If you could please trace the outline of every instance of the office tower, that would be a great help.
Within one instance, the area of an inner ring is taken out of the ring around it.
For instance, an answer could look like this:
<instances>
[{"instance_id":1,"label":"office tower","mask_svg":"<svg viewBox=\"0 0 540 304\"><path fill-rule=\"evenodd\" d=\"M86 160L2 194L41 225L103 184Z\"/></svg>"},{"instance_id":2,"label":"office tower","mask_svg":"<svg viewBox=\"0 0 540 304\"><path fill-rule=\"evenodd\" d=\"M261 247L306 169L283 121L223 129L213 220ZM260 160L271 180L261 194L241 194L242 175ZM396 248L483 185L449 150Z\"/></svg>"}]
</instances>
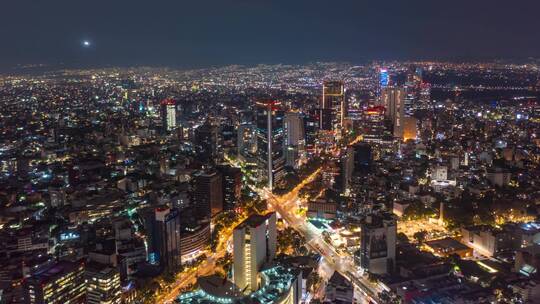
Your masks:
<instances>
[{"instance_id":1,"label":"office tower","mask_svg":"<svg viewBox=\"0 0 540 304\"><path fill-rule=\"evenodd\" d=\"M269 100L256 102L256 121L257 143L257 154L259 166L268 185L268 189L273 189L283 176L285 160L283 153L284 134L283 125L284 114L280 107L281 103L277 101Z\"/></svg>"},{"instance_id":2,"label":"office tower","mask_svg":"<svg viewBox=\"0 0 540 304\"><path fill-rule=\"evenodd\" d=\"M404 88L404 93L405 95L403 101L404 115L409 116L413 115L418 95L418 89L414 84L410 84L408 83Z\"/></svg>"},{"instance_id":3,"label":"office tower","mask_svg":"<svg viewBox=\"0 0 540 304\"><path fill-rule=\"evenodd\" d=\"M44 304L49 303L85 303L86 288L84 276L85 272L84 262L77 263L66 261L60 261L42 270L37 272L25 281L26 301L28 303Z\"/></svg>"},{"instance_id":4,"label":"office tower","mask_svg":"<svg viewBox=\"0 0 540 304\"><path fill-rule=\"evenodd\" d=\"M265 215L252 215L236 227L233 232L233 242L234 282L241 292L248 293L258 290L258 274L264 263L269 263L274 259L276 252L276 214L273 212Z\"/></svg>"},{"instance_id":5,"label":"office tower","mask_svg":"<svg viewBox=\"0 0 540 304\"><path fill-rule=\"evenodd\" d=\"M207 121L207 122L195 130L195 139L196 149L199 155L199 159L205 162L215 162L218 155L219 144L218 129Z\"/></svg>"},{"instance_id":6,"label":"office tower","mask_svg":"<svg viewBox=\"0 0 540 304\"><path fill-rule=\"evenodd\" d=\"M175 271L181 265L180 254L180 217L178 209L173 209L166 207L160 207L148 212L145 216L145 225L150 239L148 244L149 260L151 264L158 264L163 268Z\"/></svg>"},{"instance_id":7,"label":"office tower","mask_svg":"<svg viewBox=\"0 0 540 304\"><path fill-rule=\"evenodd\" d=\"M232 125L223 125L221 129L220 136L218 136L218 143L219 142L220 142L223 149L226 148L231 148L235 146L236 144L236 136L235 127ZM220 137L221 140L219 140Z\"/></svg>"},{"instance_id":8,"label":"office tower","mask_svg":"<svg viewBox=\"0 0 540 304\"><path fill-rule=\"evenodd\" d=\"M365 110L363 114L363 118L361 122L361 126L363 137L364 142L376 142L381 143L386 136L387 129L384 122L385 118L384 119L385 108L382 106L374 106L376 107L371 107Z\"/></svg>"},{"instance_id":9,"label":"office tower","mask_svg":"<svg viewBox=\"0 0 540 304\"><path fill-rule=\"evenodd\" d=\"M255 152L256 144L256 139L254 129L255 129L253 125L249 123L243 123L238 126L237 135L237 146L238 154L242 156L249 156Z\"/></svg>"},{"instance_id":10,"label":"office tower","mask_svg":"<svg viewBox=\"0 0 540 304\"><path fill-rule=\"evenodd\" d=\"M304 149L305 144L304 133L304 123L301 115L297 112L292 112L285 115L285 148L284 152L286 161L286 166L298 168L301 153Z\"/></svg>"},{"instance_id":11,"label":"office tower","mask_svg":"<svg viewBox=\"0 0 540 304\"><path fill-rule=\"evenodd\" d=\"M109 266L96 263L89 263L86 267L85 277L86 279L86 292L87 304L118 304L122 303L122 294L120 280L120 274L116 269Z\"/></svg>"},{"instance_id":12,"label":"office tower","mask_svg":"<svg viewBox=\"0 0 540 304\"><path fill-rule=\"evenodd\" d=\"M344 125L344 120L346 116L346 111L344 85L342 81L325 81L323 84L323 92L319 118L320 120L320 129L323 130L339 132Z\"/></svg>"},{"instance_id":13,"label":"office tower","mask_svg":"<svg viewBox=\"0 0 540 304\"><path fill-rule=\"evenodd\" d=\"M182 209L181 226L182 224L181 237L181 259L183 263L189 262L199 257L210 244L211 236L211 231L210 220L205 220L197 219L197 215L193 213L191 208Z\"/></svg>"},{"instance_id":14,"label":"office tower","mask_svg":"<svg viewBox=\"0 0 540 304\"><path fill-rule=\"evenodd\" d=\"M404 117L403 120L403 140L410 140L408 139L416 140L417 136L417 119L413 117Z\"/></svg>"},{"instance_id":15,"label":"office tower","mask_svg":"<svg viewBox=\"0 0 540 304\"><path fill-rule=\"evenodd\" d=\"M240 168L236 168L231 166L218 166L218 170L222 176L223 207L223 209L228 210L232 210L239 203L241 195L241 191L242 173Z\"/></svg>"},{"instance_id":16,"label":"office tower","mask_svg":"<svg viewBox=\"0 0 540 304\"><path fill-rule=\"evenodd\" d=\"M304 116L304 125L305 141L306 151L310 151L314 149L317 138L317 134L319 130L319 119L318 119L316 114L314 113L306 113Z\"/></svg>"},{"instance_id":17,"label":"office tower","mask_svg":"<svg viewBox=\"0 0 540 304\"><path fill-rule=\"evenodd\" d=\"M379 86L381 90L385 88L389 85L389 74L387 69L385 68L381 68L379 71Z\"/></svg>"},{"instance_id":18,"label":"office tower","mask_svg":"<svg viewBox=\"0 0 540 304\"><path fill-rule=\"evenodd\" d=\"M284 153L285 157L285 165L292 168L297 169L301 166L301 157L303 153L304 149L302 146L287 146L285 149Z\"/></svg>"},{"instance_id":19,"label":"office tower","mask_svg":"<svg viewBox=\"0 0 540 304\"><path fill-rule=\"evenodd\" d=\"M431 85L428 83L422 83L420 86L420 90L419 94L420 94L419 98L419 102L423 105L425 105L429 103L431 99Z\"/></svg>"},{"instance_id":20,"label":"office tower","mask_svg":"<svg viewBox=\"0 0 540 304\"><path fill-rule=\"evenodd\" d=\"M374 274L384 274L391 273L394 267L396 252L396 241L397 229L395 217L391 214L381 214L379 215L369 215L361 222L361 236L360 259L361 267Z\"/></svg>"},{"instance_id":21,"label":"office tower","mask_svg":"<svg viewBox=\"0 0 540 304\"><path fill-rule=\"evenodd\" d=\"M340 161L341 169L341 189L340 189L342 193L348 193L350 186L354 169L354 160L355 162L354 153L354 148L350 146L346 148L345 153L341 157Z\"/></svg>"},{"instance_id":22,"label":"office tower","mask_svg":"<svg viewBox=\"0 0 540 304\"><path fill-rule=\"evenodd\" d=\"M200 216L207 217L213 217L223 210L223 200L222 181L222 177L220 173L216 171L200 171L195 174L194 181L194 191L193 196L196 207Z\"/></svg>"},{"instance_id":23,"label":"office tower","mask_svg":"<svg viewBox=\"0 0 540 304\"><path fill-rule=\"evenodd\" d=\"M388 87L382 90L382 100L385 107L386 108L385 117L392 122L393 129L393 133L394 137L401 138L403 137L403 128L404 106L404 100L405 96L403 88L392 87Z\"/></svg>"},{"instance_id":24,"label":"office tower","mask_svg":"<svg viewBox=\"0 0 540 304\"><path fill-rule=\"evenodd\" d=\"M295 112L285 113L285 146L297 146L304 143L304 125L303 120L299 112Z\"/></svg>"},{"instance_id":25,"label":"office tower","mask_svg":"<svg viewBox=\"0 0 540 304\"><path fill-rule=\"evenodd\" d=\"M161 102L161 115L163 131L164 130L168 132L176 128L176 104L175 100L171 99L166 99L162 101Z\"/></svg>"},{"instance_id":26,"label":"office tower","mask_svg":"<svg viewBox=\"0 0 540 304\"><path fill-rule=\"evenodd\" d=\"M370 145L366 143L358 143L353 146L354 152L354 164L353 168L355 174L360 174L369 172L371 167L372 159L373 161L372 149Z\"/></svg>"}]
</instances>

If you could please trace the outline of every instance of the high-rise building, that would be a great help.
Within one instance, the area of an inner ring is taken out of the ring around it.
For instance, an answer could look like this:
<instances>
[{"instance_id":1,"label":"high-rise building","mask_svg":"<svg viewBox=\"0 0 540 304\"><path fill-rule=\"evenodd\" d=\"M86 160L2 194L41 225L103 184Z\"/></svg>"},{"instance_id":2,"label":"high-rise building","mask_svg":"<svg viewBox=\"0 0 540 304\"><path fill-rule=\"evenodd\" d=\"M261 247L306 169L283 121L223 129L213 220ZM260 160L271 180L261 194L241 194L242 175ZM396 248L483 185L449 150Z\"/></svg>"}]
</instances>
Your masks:
<instances>
[{"instance_id":1,"label":"high-rise building","mask_svg":"<svg viewBox=\"0 0 540 304\"><path fill-rule=\"evenodd\" d=\"M393 129L393 133L394 137L401 138L403 137L403 126L404 108L404 104L405 94L403 88L392 87L388 87L382 90L382 101L386 109L385 113L385 117L392 122Z\"/></svg>"},{"instance_id":2,"label":"high-rise building","mask_svg":"<svg viewBox=\"0 0 540 304\"><path fill-rule=\"evenodd\" d=\"M90 263L86 268L85 276L86 280L86 292L87 304L122 304L122 296L120 280L120 274L116 269L109 266L96 263Z\"/></svg>"},{"instance_id":3,"label":"high-rise building","mask_svg":"<svg viewBox=\"0 0 540 304\"><path fill-rule=\"evenodd\" d=\"M41 304L52 303L85 303L86 289L85 278L84 280L85 267L83 262L78 263L66 261L60 261L34 274L25 281L26 299L26 303L37 303Z\"/></svg>"},{"instance_id":4,"label":"high-rise building","mask_svg":"<svg viewBox=\"0 0 540 304\"><path fill-rule=\"evenodd\" d=\"M304 143L304 125L303 120L299 112L295 112L285 113L285 146L297 146Z\"/></svg>"},{"instance_id":5,"label":"high-rise building","mask_svg":"<svg viewBox=\"0 0 540 304\"><path fill-rule=\"evenodd\" d=\"M280 102L272 100L258 101L256 107L256 121L257 143L257 152L259 166L268 185L268 189L273 189L278 182L280 181L284 174L284 170L285 158L283 154L284 134L284 114L281 108Z\"/></svg>"},{"instance_id":6,"label":"high-rise building","mask_svg":"<svg viewBox=\"0 0 540 304\"><path fill-rule=\"evenodd\" d=\"M313 113L306 113L304 116L304 121L305 143L305 148L308 153L314 150L316 141L317 141L317 134L319 130L319 120L317 116Z\"/></svg>"},{"instance_id":7,"label":"high-rise building","mask_svg":"<svg viewBox=\"0 0 540 304\"><path fill-rule=\"evenodd\" d=\"M148 249L150 262L154 264L158 264L163 268L172 270L176 270L181 265L180 254L180 233L181 229L180 222L180 215L178 209L173 209L166 207L160 207L148 213L145 220L146 227L150 240Z\"/></svg>"},{"instance_id":8,"label":"high-rise building","mask_svg":"<svg viewBox=\"0 0 540 304\"><path fill-rule=\"evenodd\" d=\"M166 99L162 101L161 102L161 112L162 126L164 130L168 132L171 131L176 128L176 104L175 100L171 99Z\"/></svg>"},{"instance_id":9,"label":"high-rise building","mask_svg":"<svg viewBox=\"0 0 540 304\"><path fill-rule=\"evenodd\" d=\"M396 241L397 229L395 217L391 214L376 214L367 216L361 223L361 234L360 261L361 267L374 274L384 274L391 273L394 268L396 253Z\"/></svg>"},{"instance_id":10,"label":"high-rise building","mask_svg":"<svg viewBox=\"0 0 540 304\"><path fill-rule=\"evenodd\" d=\"M256 146L256 141L254 129L255 129L253 125L249 123L243 123L238 126L237 135L237 145L238 155L246 157L247 155L248 157L252 154L254 154Z\"/></svg>"},{"instance_id":11,"label":"high-rise building","mask_svg":"<svg viewBox=\"0 0 540 304\"><path fill-rule=\"evenodd\" d=\"M343 193L347 193L349 188L350 188L350 184L352 177L354 169L354 160L355 162L354 154L354 148L350 146L346 148L345 153L341 157L340 162L341 168L341 187L340 191Z\"/></svg>"},{"instance_id":12,"label":"high-rise building","mask_svg":"<svg viewBox=\"0 0 540 304\"><path fill-rule=\"evenodd\" d=\"M215 162L217 157L218 157L219 143L218 129L207 121L207 122L195 130L195 141L197 151L201 160L207 162Z\"/></svg>"},{"instance_id":13,"label":"high-rise building","mask_svg":"<svg viewBox=\"0 0 540 304\"><path fill-rule=\"evenodd\" d=\"M345 103L345 93L343 81L325 81L323 84L323 93L322 97L319 117L320 121L319 125L321 130L333 131L340 132L342 127L344 126L344 120L346 116L346 111L347 107Z\"/></svg>"},{"instance_id":14,"label":"high-rise building","mask_svg":"<svg viewBox=\"0 0 540 304\"><path fill-rule=\"evenodd\" d=\"M365 143L358 143L353 146L354 152L354 158L353 173L359 174L366 173L370 171L373 158L372 148L369 144Z\"/></svg>"},{"instance_id":15,"label":"high-rise building","mask_svg":"<svg viewBox=\"0 0 540 304\"><path fill-rule=\"evenodd\" d=\"M181 231L181 256L182 264L193 260L203 254L205 248L210 245L211 233L210 220L206 219L198 219L192 208L186 208L182 210L181 221L182 230Z\"/></svg>"},{"instance_id":16,"label":"high-rise building","mask_svg":"<svg viewBox=\"0 0 540 304\"><path fill-rule=\"evenodd\" d=\"M417 136L417 119L414 117L404 117L403 122L403 140L410 140L408 139L416 140Z\"/></svg>"},{"instance_id":17,"label":"high-rise building","mask_svg":"<svg viewBox=\"0 0 540 304\"><path fill-rule=\"evenodd\" d=\"M239 203L241 195L242 172L240 168L229 166L218 166L218 170L222 175L222 182L223 204L223 209L232 210Z\"/></svg>"},{"instance_id":18,"label":"high-rise building","mask_svg":"<svg viewBox=\"0 0 540 304\"><path fill-rule=\"evenodd\" d=\"M388 69L384 68L381 68L379 71L379 85L381 89L381 90L385 88L389 85L389 76Z\"/></svg>"},{"instance_id":19,"label":"high-rise building","mask_svg":"<svg viewBox=\"0 0 540 304\"><path fill-rule=\"evenodd\" d=\"M201 171L196 173L194 179L194 199L196 207L200 215L204 217L213 217L223 210L223 192L222 177L221 173L211 170L213 171Z\"/></svg>"},{"instance_id":20,"label":"high-rise building","mask_svg":"<svg viewBox=\"0 0 540 304\"><path fill-rule=\"evenodd\" d=\"M255 291L259 288L259 272L264 263L270 263L275 258L276 250L276 214L272 212L265 215L252 215L235 228L233 234L233 258L234 264L233 268L234 272L234 283L243 293L247 293Z\"/></svg>"}]
</instances>

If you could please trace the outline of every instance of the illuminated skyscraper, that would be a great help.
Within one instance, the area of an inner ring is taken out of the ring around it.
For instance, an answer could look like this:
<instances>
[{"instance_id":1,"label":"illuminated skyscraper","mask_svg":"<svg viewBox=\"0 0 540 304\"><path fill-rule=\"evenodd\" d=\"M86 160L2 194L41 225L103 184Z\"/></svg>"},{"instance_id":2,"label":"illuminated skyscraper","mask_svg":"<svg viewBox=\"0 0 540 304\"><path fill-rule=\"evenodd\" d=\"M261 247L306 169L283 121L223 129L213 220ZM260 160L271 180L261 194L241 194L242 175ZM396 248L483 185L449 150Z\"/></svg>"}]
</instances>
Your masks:
<instances>
[{"instance_id":1,"label":"illuminated skyscraper","mask_svg":"<svg viewBox=\"0 0 540 304\"><path fill-rule=\"evenodd\" d=\"M25 284L27 303L85 303L86 287L84 276L85 268L83 263L76 263L65 261L61 261L45 269L36 273L26 280Z\"/></svg>"},{"instance_id":2,"label":"illuminated skyscraper","mask_svg":"<svg viewBox=\"0 0 540 304\"><path fill-rule=\"evenodd\" d=\"M285 160L283 152L284 136L284 114L280 107L281 102L270 100L256 102L256 122L257 144L257 155L259 166L268 184L268 189L273 189L276 184L283 177Z\"/></svg>"},{"instance_id":3,"label":"illuminated skyscraper","mask_svg":"<svg viewBox=\"0 0 540 304\"><path fill-rule=\"evenodd\" d=\"M388 87L382 90L382 101L386 109L385 113L385 117L392 122L394 138L395 137L401 138L403 135L403 128L404 106L405 94L403 88L392 87Z\"/></svg>"},{"instance_id":4,"label":"illuminated skyscraper","mask_svg":"<svg viewBox=\"0 0 540 304\"><path fill-rule=\"evenodd\" d=\"M234 282L241 292L248 293L255 291L259 288L259 272L264 263L269 263L275 258L276 250L276 214L274 212L263 215L253 214L235 228L233 234L233 240Z\"/></svg>"},{"instance_id":5,"label":"illuminated skyscraper","mask_svg":"<svg viewBox=\"0 0 540 304\"><path fill-rule=\"evenodd\" d=\"M181 265L180 256L180 217L178 209L171 209L167 207L161 207L147 213L145 217L145 224L149 237L150 235L149 246L149 259L151 263L159 263L160 266L166 269L175 270Z\"/></svg>"},{"instance_id":6,"label":"illuminated skyscraper","mask_svg":"<svg viewBox=\"0 0 540 304\"><path fill-rule=\"evenodd\" d=\"M162 125L163 127L167 132L172 130L176 128L176 102L172 99L166 99L161 102L161 111Z\"/></svg>"},{"instance_id":7,"label":"illuminated skyscraper","mask_svg":"<svg viewBox=\"0 0 540 304\"><path fill-rule=\"evenodd\" d=\"M408 139L416 140L417 136L417 119L413 117L404 117L403 122L403 140L410 140Z\"/></svg>"},{"instance_id":8,"label":"illuminated skyscraper","mask_svg":"<svg viewBox=\"0 0 540 304\"><path fill-rule=\"evenodd\" d=\"M320 121L319 125L321 130L334 131L340 131L344 124L344 120L346 116L346 110L344 85L342 81L325 81L323 84L323 94L322 98L319 117Z\"/></svg>"},{"instance_id":9,"label":"illuminated skyscraper","mask_svg":"<svg viewBox=\"0 0 540 304\"><path fill-rule=\"evenodd\" d=\"M389 85L389 74L387 69L385 68L381 68L379 72L379 85L381 89L381 90L385 88Z\"/></svg>"}]
</instances>

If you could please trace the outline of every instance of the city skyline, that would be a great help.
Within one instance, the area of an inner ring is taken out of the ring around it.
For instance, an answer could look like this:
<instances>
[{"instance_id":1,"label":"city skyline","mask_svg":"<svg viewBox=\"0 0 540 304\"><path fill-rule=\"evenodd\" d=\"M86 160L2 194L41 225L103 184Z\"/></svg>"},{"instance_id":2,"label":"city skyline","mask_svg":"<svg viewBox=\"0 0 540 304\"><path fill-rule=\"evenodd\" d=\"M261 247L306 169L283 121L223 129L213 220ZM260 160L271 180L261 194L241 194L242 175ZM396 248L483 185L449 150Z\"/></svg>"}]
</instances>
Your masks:
<instances>
[{"instance_id":1,"label":"city skyline","mask_svg":"<svg viewBox=\"0 0 540 304\"><path fill-rule=\"evenodd\" d=\"M232 303L259 304L540 304L540 42L534 35L540 26L540 1L426 1L281 0L115 1L20 0L3 4L0 13L0 264L0 304L183 304Z\"/></svg>"}]
</instances>

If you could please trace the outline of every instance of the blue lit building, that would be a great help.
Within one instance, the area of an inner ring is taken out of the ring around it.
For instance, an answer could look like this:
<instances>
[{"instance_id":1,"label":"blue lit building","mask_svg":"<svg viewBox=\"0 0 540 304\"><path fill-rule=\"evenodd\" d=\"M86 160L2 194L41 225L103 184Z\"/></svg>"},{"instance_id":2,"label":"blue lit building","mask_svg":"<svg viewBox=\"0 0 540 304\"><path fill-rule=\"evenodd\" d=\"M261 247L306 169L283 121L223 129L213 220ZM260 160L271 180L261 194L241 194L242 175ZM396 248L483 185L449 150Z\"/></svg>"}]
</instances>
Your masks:
<instances>
[{"instance_id":1,"label":"blue lit building","mask_svg":"<svg viewBox=\"0 0 540 304\"><path fill-rule=\"evenodd\" d=\"M386 88L389 84L389 74L387 69L383 68L380 69L379 78L379 84L381 89Z\"/></svg>"},{"instance_id":2,"label":"blue lit building","mask_svg":"<svg viewBox=\"0 0 540 304\"><path fill-rule=\"evenodd\" d=\"M300 303L302 288L302 278L300 270L278 265L260 271L261 286L258 290L247 295L243 293L231 282L224 280L221 277L215 276L202 277L198 279L198 283L199 289L192 292L184 293L177 298L177 302L183 304L229 303L240 304L253 304L257 303L276 304L296 304Z\"/></svg>"}]
</instances>

